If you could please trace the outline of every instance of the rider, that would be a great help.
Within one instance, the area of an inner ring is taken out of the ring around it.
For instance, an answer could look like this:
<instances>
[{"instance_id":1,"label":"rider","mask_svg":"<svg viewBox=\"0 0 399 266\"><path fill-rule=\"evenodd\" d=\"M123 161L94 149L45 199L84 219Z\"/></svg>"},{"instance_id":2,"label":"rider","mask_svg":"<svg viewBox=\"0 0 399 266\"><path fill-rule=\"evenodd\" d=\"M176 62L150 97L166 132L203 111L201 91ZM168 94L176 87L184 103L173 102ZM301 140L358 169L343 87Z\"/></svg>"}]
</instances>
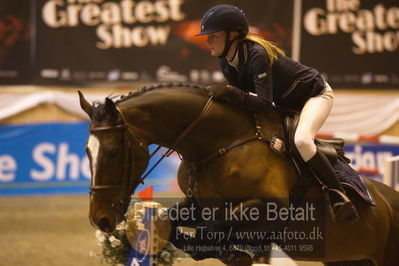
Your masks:
<instances>
[{"instance_id":1,"label":"rider","mask_svg":"<svg viewBox=\"0 0 399 266\"><path fill-rule=\"evenodd\" d=\"M317 70L303 65L287 57L282 50L270 42L258 36L248 34L249 26L243 10L231 5L217 5L208 10L202 18L201 31L195 36L207 35L207 42L211 49L212 56L218 56L220 60L220 66L229 85L214 85L207 87L215 99L223 100L253 113L268 112L276 105L282 108L300 111L300 116L294 139L295 144L301 156L306 163L327 185L335 216L337 221L350 221L357 220L358 216L357 212L351 201L345 196L345 192L337 178L334 169L324 154L317 150L314 140L316 134L325 121L332 107L334 96L332 89Z\"/></svg>"}]
</instances>

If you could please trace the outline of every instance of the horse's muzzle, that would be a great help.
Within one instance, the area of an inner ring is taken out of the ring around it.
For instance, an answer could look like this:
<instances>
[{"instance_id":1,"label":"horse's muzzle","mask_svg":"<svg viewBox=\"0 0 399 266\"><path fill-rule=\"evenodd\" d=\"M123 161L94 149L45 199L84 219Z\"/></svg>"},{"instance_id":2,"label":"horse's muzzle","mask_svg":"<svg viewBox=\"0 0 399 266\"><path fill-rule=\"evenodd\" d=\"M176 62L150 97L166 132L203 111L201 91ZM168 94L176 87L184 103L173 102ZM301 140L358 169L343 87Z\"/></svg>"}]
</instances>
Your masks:
<instances>
[{"instance_id":1,"label":"horse's muzzle","mask_svg":"<svg viewBox=\"0 0 399 266\"><path fill-rule=\"evenodd\" d=\"M110 219L106 217L101 217L96 224L98 228L99 229L104 232L109 233L113 232L115 229L115 225Z\"/></svg>"}]
</instances>

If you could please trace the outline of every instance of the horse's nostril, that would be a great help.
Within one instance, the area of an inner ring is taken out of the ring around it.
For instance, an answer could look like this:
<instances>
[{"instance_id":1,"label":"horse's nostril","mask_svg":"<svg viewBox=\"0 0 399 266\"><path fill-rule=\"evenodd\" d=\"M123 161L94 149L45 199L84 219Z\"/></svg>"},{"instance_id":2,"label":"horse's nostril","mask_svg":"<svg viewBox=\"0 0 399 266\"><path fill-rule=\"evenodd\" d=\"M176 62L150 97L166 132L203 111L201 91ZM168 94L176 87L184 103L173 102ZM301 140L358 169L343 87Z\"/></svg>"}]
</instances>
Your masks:
<instances>
[{"instance_id":1,"label":"horse's nostril","mask_svg":"<svg viewBox=\"0 0 399 266\"><path fill-rule=\"evenodd\" d=\"M113 231L113 229L110 221L107 217L103 217L99 220L98 225L99 229L102 231L109 233Z\"/></svg>"}]
</instances>

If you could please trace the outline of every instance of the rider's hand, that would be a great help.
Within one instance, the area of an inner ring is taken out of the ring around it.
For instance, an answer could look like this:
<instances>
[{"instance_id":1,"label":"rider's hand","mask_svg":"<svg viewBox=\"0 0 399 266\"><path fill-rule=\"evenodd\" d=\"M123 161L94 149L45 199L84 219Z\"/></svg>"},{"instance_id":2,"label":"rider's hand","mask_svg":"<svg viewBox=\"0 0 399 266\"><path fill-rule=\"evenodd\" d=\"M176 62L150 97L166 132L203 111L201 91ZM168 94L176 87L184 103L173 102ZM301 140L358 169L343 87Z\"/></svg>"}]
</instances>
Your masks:
<instances>
[{"instance_id":1,"label":"rider's hand","mask_svg":"<svg viewBox=\"0 0 399 266\"><path fill-rule=\"evenodd\" d=\"M235 87L230 85L215 84L207 87L208 92L209 91L208 95L211 96L212 96L216 99L220 99L230 95L234 91Z\"/></svg>"}]
</instances>

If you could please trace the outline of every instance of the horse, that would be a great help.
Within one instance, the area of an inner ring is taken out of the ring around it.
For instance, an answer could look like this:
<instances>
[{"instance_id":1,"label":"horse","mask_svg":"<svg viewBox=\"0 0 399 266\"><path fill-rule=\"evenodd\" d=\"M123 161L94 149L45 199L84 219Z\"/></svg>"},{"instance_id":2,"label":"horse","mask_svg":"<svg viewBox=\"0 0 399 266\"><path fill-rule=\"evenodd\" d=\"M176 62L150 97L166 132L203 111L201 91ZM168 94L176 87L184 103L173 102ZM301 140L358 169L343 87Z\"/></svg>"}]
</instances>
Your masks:
<instances>
[{"instance_id":1,"label":"horse","mask_svg":"<svg viewBox=\"0 0 399 266\"><path fill-rule=\"evenodd\" d=\"M138 185L144 181L142 175L146 171L150 157L148 146L153 143L169 148L181 154L182 160L178 172L178 183L185 196L181 204L193 202L201 209L207 208L205 199L210 198L216 199L239 198L249 200L240 202L252 206L257 206L259 202L250 199L275 199L274 207L279 209L288 208L290 203L290 192L297 186L298 176L292 164L287 158L272 151L266 143L258 139L253 115L230 105L210 98L206 87L189 84L161 84L144 87L121 98L116 101L106 98L104 103L89 103L79 91L81 107L91 119L90 132L86 148L92 173L90 189L90 223L101 230L109 232L115 229L116 224L122 221L131 197ZM379 182L366 178L364 182L377 206L371 207L355 195L349 194L360 215L359 224L335 222L326 209L322 210L320 217L324 233L322 242L323 254L315 258L301 253L300 260L320 261L328 265L396 265L399 260L399 194L393 189ZM262 222L252 223L239 221L235 224L248 231L263 230L268 232L282 230L282 220L271 222L262 218ZM220 259L228 265L250 265L253 258L242 254L246 249L234 246L235 250L227 251L223 255L235 254ZM276 133L281 122L279 113L274 111L265 114L267 126L264 134L270 137ZM303 197L322 201L324 195L318 182L311 182ZM229 224L221 219L218 227L214 231L226 232ZM293 231L298 230L306 224L293 222L290 226ZM178 224L172 224L172 230L183 224L180 220ZM190 254L197 259L205 258L197 254ZM174 244L179 247L179 243L174 239ZM289 255L298 253L286 251ZM209 226L210 233L213 227ZM296 246L293 251L298 251Z\"/></svg>"}]
</instances>

